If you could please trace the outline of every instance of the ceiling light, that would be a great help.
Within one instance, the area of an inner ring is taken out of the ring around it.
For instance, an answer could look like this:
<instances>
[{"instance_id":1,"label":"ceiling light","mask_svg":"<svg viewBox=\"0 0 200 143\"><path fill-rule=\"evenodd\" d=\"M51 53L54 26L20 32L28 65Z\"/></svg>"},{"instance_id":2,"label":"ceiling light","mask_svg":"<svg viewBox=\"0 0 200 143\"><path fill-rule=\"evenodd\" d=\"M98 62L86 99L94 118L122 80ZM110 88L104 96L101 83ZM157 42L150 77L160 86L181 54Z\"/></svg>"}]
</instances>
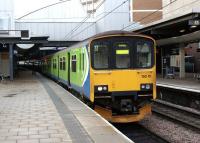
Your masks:
<instances>
[{"instance_id":1,"label":"ceiling light","mask_svg":"<svg viewBox=\"0 0 200 143\"><path fill-rule=\"evenodd\" d=\"M185 29L183 29L178 32L182 33L185 32Z\"/></svg>"},{"instance_id":2,"label":"ceiling light","mask_svg":"<svg viewBox=\"0 0 200 143\"><path fill-rule=\"evenodd\" d=\"M24 49L28 49L32 48L35 44L16 44L19 48Z\"/></svg>"},{"instance_id":3,"label":"ceiling light","mask_svg":"<svg viewBox=\"0 0 200 143\"><path fill-rule=\"evenodd\" d=\"M195 25L193 25L189 28L196 28L198 26Z\"/></svg>"}]
</instances>

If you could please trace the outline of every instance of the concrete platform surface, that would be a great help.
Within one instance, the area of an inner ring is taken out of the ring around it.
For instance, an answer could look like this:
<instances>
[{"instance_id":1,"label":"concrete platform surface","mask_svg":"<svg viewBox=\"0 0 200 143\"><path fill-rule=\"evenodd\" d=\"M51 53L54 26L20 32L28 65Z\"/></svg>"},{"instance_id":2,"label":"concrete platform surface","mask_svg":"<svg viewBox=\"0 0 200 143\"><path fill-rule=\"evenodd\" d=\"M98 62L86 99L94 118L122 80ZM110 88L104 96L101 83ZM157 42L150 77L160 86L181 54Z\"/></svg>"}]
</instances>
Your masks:
<instances>
[{"instance_id":1,"label":"concrete platform surface","mask_svg":"<svg viewBox=\"0 0 200 143\"><path fill-rule=\"evenodd\" d=\"M21 71L19 77L15 81L11 82L0 83L0 143L73 143L117 143L129 143L133 141L131 141L103 118L64 89L54 82L50 80L45 78L39 74L33 75L28 71Z\"/></svg>"},{"instance_id":2,"label":"concrete platform surface","mask_svg":"<svg viewBox=\"0 0 200 143\"><path fill-rule=\"evenodd\" d=\"M161 78L157 78L157 86L165 87L170 88L181 90L192 92L200 93L200 81L198 81L194 79L193 80L191 79L169 79Z\"/></svg>"}]
</instances>

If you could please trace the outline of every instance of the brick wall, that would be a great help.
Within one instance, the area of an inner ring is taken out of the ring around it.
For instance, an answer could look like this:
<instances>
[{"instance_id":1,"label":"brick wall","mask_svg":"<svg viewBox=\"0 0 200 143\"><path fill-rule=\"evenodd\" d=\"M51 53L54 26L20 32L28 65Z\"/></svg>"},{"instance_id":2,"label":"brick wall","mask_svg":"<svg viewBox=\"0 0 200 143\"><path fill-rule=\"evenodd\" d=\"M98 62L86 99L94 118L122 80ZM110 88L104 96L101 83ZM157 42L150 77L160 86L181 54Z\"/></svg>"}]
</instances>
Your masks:
<instances>
[{"instance_id":1,"label":"brick wall","mask_svg":"<svg viewBox=\"0 0 200 143\"><path fill-rule=\"evenodd\" d=\"M162 7L162 0L133 0L132 7L132 15L133 21L138 22L142 23L140 24L145 24L149 23L162 19L162 10L160 10L159 9L163 8ZM157 12L155 13L154 13L156 10ZM157 9L158 10L159 10L158 12ZM153 13L155 14L152 14ZM149 16L150 15L152 16Z\"/></svg>"}]
</instances>

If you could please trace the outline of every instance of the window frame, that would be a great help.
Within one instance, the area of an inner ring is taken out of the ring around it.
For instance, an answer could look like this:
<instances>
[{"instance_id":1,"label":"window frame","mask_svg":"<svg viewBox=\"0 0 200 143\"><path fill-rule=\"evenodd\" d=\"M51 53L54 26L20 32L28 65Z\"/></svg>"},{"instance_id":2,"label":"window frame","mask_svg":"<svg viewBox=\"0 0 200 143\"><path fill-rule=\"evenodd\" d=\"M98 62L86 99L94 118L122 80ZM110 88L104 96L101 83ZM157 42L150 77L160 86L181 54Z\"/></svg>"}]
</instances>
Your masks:
<instances>
[{"instance_id":1,"label":"window frame","mask_svg":"<svg viewBox=\"0 0 200 143\"><path fill-rule=\"evenodd\" d=\"M131 48L131 44L132 45L129 41L129 40L125 42L124 43L128 44L129 48L128 51L129 49L129 57L130 63L129 67L125 68L121 68L117 67L116 56L117 56L116 51L116 45L121 43L123 42L116 42L112 44L112 47L114 51L114 53L113 53L115 58L113 59L114 65L113 69L129 69L133 67L131 67L132 65L132 55L131 54L133 50L133 48Z\"/></svg>"},{"instance_id":2,"label":"window frame","mask_svg":"<svg viewBox=\"0 0 200 143\"><path fill-rule=\"evenodd\" d=\"M77 58L76 54L73 54L71 57L71 71L73 72L77 72ZM75 67L74 65L75 63ZM75 68L75 69L74 70L74 68Z\"/></svg>"},{"instance_id":3,"label":"window frame","mask_svg":"<svg viewBox=\"0 0 200 143\"><path fill-rule=\"evenodd\" d=\"M133 66L134 64L135 66L134 65L133 68L136 69L148 69L152 68L155 64L155 55L156 57L154 50L155 52L155 48L154 45L155 45L153 41L151 43L152 45L150 51L151 49L151 65L147 67L140 67L136 66L138 64L136 63L137 59L137 48L136 44L139 42L137 41L138 42L134 42L134 53L136 56L133 56ZM145 42L149 41L150 43L150 40L148 40L140 39L140 42Z\"/></svg>"},{"instance_id":4,"label":"window frame","mask_svg":"<svg viewBox=\"0 0 200 143\"><path fill-rule=\"evenodd\" d=\"M91 48L93 44L94 41L93 40L90 44L91 56L91 65L93 69L98 70L107 70L111 69L112 65L112 62L110 56L113 56L113 51L112 53L113 49L111 48L108 49L108 68L98 68L94 67L94 53L93 55L94 51L94 48ZM111 45L109 41L105 41L108 43L108 47L112 46ZM104 41L105 38L101 38L103 39L97 39L95 40Z\"/></svg>"},{"instance_id":5,"label":"window frame","mask_svg":"<svg viewBox=\"0 0 200 143\"><path fill-rule=\"evenodd\" d=\"M59 58L59 65L60 63L59 68L61 70L63 70L63 64L62 66L63 61L62 63L62 58L63 57Z\"/></svg>"},{"instance_id":6,"label":"window frame","mask_svg":"<svg viewBox=\"0 0 200 143\"><path fill-rule=\"evenodd\" d=\"M61 70L66 70L66 57L62 57L62 62L63 66L62 64L63 68L62 66L63 69Z\"/></svg>"}]
</instances>

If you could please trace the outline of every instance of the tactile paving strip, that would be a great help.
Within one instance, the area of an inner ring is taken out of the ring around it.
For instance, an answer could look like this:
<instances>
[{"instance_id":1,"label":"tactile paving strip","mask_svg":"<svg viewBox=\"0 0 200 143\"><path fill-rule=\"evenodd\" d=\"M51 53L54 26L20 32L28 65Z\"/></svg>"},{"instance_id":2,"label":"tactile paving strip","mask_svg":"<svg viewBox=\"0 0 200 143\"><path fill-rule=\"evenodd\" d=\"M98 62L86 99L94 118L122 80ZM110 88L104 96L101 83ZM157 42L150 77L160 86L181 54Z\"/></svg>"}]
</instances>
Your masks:
<instances>
[{"instance_id":1,"label":"tactile paving strip","mask_svg":"<svg viewBox=\"0 0 200 143\"><path fill-rule=\"evenodd\" d=\"M74 143L92 143L94 142L85 130L80 123L76 118L74 115L67 107L64 103L58 96L54 91L47 83L45 80L46 79L39 79L43 85L47 92L51 98L56 107L59 114L63 120L65 126L68 131L69 134L73 142Z\"/></svg>"}]
</instances>

